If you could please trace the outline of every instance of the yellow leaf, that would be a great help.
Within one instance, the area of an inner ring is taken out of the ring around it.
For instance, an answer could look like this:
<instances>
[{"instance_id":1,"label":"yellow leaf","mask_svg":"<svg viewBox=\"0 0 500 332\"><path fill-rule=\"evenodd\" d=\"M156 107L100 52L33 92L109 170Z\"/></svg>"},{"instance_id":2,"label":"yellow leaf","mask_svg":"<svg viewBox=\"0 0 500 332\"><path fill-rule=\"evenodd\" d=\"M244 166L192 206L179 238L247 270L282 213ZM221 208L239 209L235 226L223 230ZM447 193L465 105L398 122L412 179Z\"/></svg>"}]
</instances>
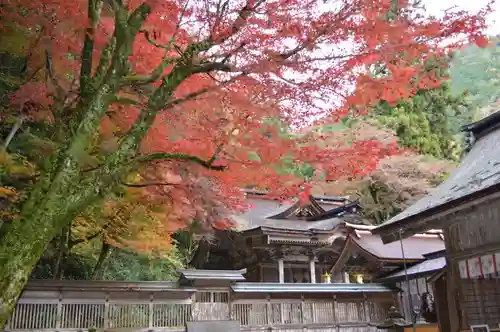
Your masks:
<instances>
[{"instance_id":1,"label":"yellow leaf","mask_svg":"<svg viewBox=\"0 0 500 332\"><path fill-rule=\"evenodd\" d=\"M17 195L17 193L15 189L14 188L6 187L0 187L0 197L8 199L12 199L16 197Z\"/></svg>"}]
</instances>

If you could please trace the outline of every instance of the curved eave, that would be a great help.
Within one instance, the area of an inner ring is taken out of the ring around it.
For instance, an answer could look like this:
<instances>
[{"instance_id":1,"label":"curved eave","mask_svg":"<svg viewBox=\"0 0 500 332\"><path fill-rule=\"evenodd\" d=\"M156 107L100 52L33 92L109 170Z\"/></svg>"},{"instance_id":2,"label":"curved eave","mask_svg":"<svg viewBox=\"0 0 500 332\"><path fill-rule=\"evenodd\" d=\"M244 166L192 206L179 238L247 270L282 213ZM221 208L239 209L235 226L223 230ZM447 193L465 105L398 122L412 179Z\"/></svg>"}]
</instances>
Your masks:
<instances>
[{"instance_id":1,"label":"curved eave","mask_svg":"<svg viewBox=\"0 0 500 332\"><path fill-rule=\"evenodd\" d=\"M309 221L314 221L336 217L343 212L348 211L353 208L355 208L361 210L361 208L358 201L357 200L347 204L331 209L325 212L313 217L306 219Z\"/></svg>"},{"instance_id":2,"label":"curved eave","mask_svg":"<svg viewBox=\"0 0 500 332\"><path fill-rule=\"evenodd\" d=\"M243 234L247 234L260 233L264 235L283 234L287 234L306 235L310 236L318 234L323 234L327 235L336 233L338 230L346 225L345 222L340 222L330 229L326 230L316 229L310 228L312 229L303 230L288 228L282 228L265 226L261 226L243 231L242 232Z\"/></svg>"},{"instance_id":3,"label":"curved eave","mask_svg":"<svg viewBox=\"0 0 500 332\"><path fill-rule=\"evenodd\" d=\"M355 232L351 232L346 239L346 240L337 260L330 270L331 274L335 274L339 272L349 259L353 251L354 251L365 257L369 261L380 263L386 263L399 264L405 261L408 263L416 263L420 262L424 260L424 258L417 258L411 257L403 259L401 258L397 258L381 257L369 251L362 246L357 242L355 238L356 236Z\"/></svg>"},{"instance_id":4,"label":"curved eave","mask_svg":"<svg viewBox=\"0 0 500 332\"><path fill-rule=\"evenodd\" d=\"M405 279L407 276L411 278L416 278L420 277L433 275L437 272L443 270L446 266L446 257L439 257L432 259L426 260L422 262L412 266L405 271L404 269L390 274L384 277L377 280L377 282L397 282Z\"/></svg>"},{"instance_id":5,"label":"curved eave","mask_svg":"<svg viewBox=\"0 0 500 332\"><path fill-rule=\"evenodd\" d=\"M461 131L466 132L472 133L476 140L494 130L499 129L500 125L500 112L498 111L484 118L471 124L465 125L461 127Z\"/></svg>"}]
</instances>

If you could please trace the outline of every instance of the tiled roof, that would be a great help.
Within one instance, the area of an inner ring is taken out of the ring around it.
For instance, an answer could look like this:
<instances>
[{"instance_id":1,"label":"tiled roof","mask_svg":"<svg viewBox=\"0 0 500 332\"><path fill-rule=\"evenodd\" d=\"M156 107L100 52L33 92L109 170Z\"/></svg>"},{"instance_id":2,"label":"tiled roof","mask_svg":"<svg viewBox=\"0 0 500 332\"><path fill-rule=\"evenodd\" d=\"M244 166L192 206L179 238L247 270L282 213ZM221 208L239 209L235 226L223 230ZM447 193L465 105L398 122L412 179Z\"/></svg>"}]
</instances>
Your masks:
<instances>
[{"instance_id":1,"label":"tiled roof","mask_svg":"<svg viewBox=\"0 0 500 332\"><path fill-rule=\"evenodd\" d=\"M402 212L377 228L382 228L404 220L405 219L419 214L425 211L462 198L500 183L500 130L497 129L490 132L485 131L485 123L498 120L500 113L498 112L479 123L467 126L464 130L472 132L477 136L477 140L472 147L471 151L467 154L457 169L452 172L447 179L443 182L430 193ZM377 234L383 230L375 231ZM477 132L479 127L482 132Z\"/></svg>"},{"instance_id":2,"label":"tiled roof","mask_svg":"<svg viewBox=\"0 0 500 332\"><path fill-rule=\"evenodd\" d=\"M371 254L382 259L396 259L398 260L403 258L401 249L401 245L399 241L393 242L388 244L384 244L380 236L371 234L367 232L357 232L360 238L352 237L353 241L360 247ZM439 235L415 235L409 238L403 239L403 246L406 259L413 260L421 260L425 258L424 254L441 250L445 248L444 242Z\"/></svg>"},{"instance_id":3,"label":"tiled roof","mask_svg":"<svg viewBox=\"0 0 500 332\"><path fill-rule=\"evenodd\" d=\"M233 218L239 226L239 230L248 230L260 227L265 227L288 230L297 230L301 231L314 230L330 230L342 223L346 221L353 222L360 222L362 218L355 214L347 214L340 217L334 217L321 220L317 220L313 221L296 219L271 219L270 217L274 216L289 209L294 204L288 203L283 203L278 201L265 199L253 198L248 198L248 202L252 207L246 212ZM327 208L331 211L338 208L338 206L332 205L322 205L323 208Z\"/></svg>"},{"instance_id":4,"label":"tiled roof","mask_svg":"<svg viewBox=\"0 0 500 332\"><path fill-rule=\"evenodd\" d=\"M407 269L407 275L410 277L414 277L420 275L429 274L443 269L446 265L446 257L437 257L439 258L429 259L415 265L414 265ZM379 281L390 281L398 279L405 277L405 270L400 271L396 272L387 276L383 278L379 279Z\"/></svg>"}]
</instances>

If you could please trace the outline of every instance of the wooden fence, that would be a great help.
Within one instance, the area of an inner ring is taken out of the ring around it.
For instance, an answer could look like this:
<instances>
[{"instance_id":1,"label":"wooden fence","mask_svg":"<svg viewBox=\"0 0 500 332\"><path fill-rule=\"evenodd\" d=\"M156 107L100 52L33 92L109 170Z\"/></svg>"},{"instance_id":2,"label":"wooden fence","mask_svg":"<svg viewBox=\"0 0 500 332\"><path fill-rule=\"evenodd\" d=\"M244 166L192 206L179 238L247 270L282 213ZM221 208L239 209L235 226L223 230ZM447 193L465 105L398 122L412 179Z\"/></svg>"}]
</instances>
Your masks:
<instances>
[{"instance_id":1,"label":"wooden fence","mask_svg":"<svg viewBox=\"0 0 500 332\"><path fill-rule=\"evenodd\" d=\"M102 287L87 288L31 289L26 290L19 302L8 324L7 331L85 331L89 329L112 331L184 331L186 322L200 320L239 320L242 330L251 331L265 330L272 331L363 332L376 331L375 325L385 318L389 306L393 304L390 296L383 297L363 294L344 294L338 297L334 294L237 294L229 288L206 288L198 289L174 287L167 289L148 289L133 287L136 283L126 290L119 291Z\"/></svg>"}]
</instances>

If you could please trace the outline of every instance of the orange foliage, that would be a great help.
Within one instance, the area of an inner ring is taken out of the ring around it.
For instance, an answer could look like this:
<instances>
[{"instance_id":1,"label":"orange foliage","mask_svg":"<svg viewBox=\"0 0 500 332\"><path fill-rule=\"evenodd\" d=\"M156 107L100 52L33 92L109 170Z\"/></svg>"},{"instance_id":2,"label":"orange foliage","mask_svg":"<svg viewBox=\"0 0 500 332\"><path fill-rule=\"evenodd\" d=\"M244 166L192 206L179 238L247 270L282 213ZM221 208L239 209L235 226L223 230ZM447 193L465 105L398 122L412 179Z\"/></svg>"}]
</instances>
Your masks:
<instances>
[{"instance_id":1,"label":"orange foliage","mask_svg":"<svg viewBox=\"0 0 500 332\"><path fill-rule=\"evenodd\" d=\"M121 140L150 106L154 90L179 69L190 72L165 99L163 105L137 150L137 156L149 156L155 153L177 154L175 158L149 162L139 169L140 181L132 182L144 198L164 207L163 211L151 218L167 233L180 227L188 220L200 219L215 227L228 227L226 213L247 207L238 188L248 185L270 188L274 194L284 197L297 194L302 181L276 172L276 166L285 155L325 171L329 180L367 174L376 169L380 159L395 152L395 146L370 139L346 143L338 138L325 146L309 143L327 138L307 135L292 139L281 134L276 126L264 124L262 119L278 116L292 127L303 127L315 120L333 121L352 113L363 114L382 99L392 103L411 96L418 89L440 85L436 73L421 70L424 61L458 46L459 42L445 48L438 46L447 38L463 35L483 45L484 17L489 7L476 14L450 11L443 19L429 19L411 1L397 1L399 14L390 20L384 18L395 4L392 0L340 0L327 9L322 0L265 0L231 1L205 0L190 2L183 0L146 0L152 8L141 33L136 38L129 61L130 69L115 95L132 99L134 103L115 102L109 105L101 127L101 153L105 155L117 150ZM72 93L78 101L78 82L83 41L88 29L87 0L44 0L40 1L10 0L11 5L21 4L26 10L22 16L10 10L3 17L24 26L40 26L42 30L36 46L51 51L53 75L68 89L65 102ZM93 70L95 74L102 51L114 33L115 21L109 2L105 1L103 16L94 30ZM138 89L129 79L149 74L167 58L169 62L153 82ZM389 74L374 78L367 68L385 63ZM125 5L130 13L142 4L140 0L127 0ZM204 41L206 48L192 54L189 46ZM120 215L113 204L108 215ZM47 87L58 98L53 84ZM129 232L145 235L133 227ZM43 98L37 94L32 98L44 102ZM181 154L197 158L180 158ZM68 102L68 111L75 105Z\"/></svg>"}]
</instances>

